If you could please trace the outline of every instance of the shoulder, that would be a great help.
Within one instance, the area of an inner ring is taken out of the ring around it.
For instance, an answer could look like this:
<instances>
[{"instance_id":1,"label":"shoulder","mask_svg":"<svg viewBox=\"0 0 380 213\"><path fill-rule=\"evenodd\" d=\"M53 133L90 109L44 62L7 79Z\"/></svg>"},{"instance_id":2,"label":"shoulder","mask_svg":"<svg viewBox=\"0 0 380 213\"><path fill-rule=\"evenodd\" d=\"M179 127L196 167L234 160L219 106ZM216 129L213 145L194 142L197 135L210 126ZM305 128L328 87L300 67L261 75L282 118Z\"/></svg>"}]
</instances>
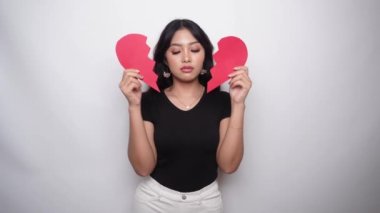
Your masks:
<instances>
[{"instance_id":1,"label":"shoulder","mask_svg":"<svg viewBox=\"0 0 380 213\"><path fill-rule=\"evenodd\" d=\"M141 102L143 108L148 108L154 105L159 101L160 93L156 91L153 89L148 89L148 90L142 93Z\"/></svg>"},{"instance_id":2,"label":"shoulder","mask_svg":"<svg viewBox=\"0 0 380 213\"><path fill-rule=\"evenodd\" d=\"M150 89L145 92L142 93L141 104L141 108L142 116L145 121L149 121L153 123L154 123L155 119L156 119L155 114L154 112L158 102L159 102L158 99L160 97L160 93L152 89Z\"/></svg>"},{"instance_id":3,"label":"shoulder","mask_svg":"<svg viewBox=\"0 0 380 213\"><path fill-rule=\"evenodd\" d=\"M159 95L160 93L153 89L148 89L148 90L142 93L142 99L145 100L150 101L156 99Z\"/></svg>"},{"instance_id":4,"label":"shoulder","mask_svg":"<svg viewBox=\"0 0 380 213\"><path fill-rule=\"evenodd\" d=\"M210 99L215 100L213 101L218 101L219 103L219 101L223 102L230 101L230 94L228 92L216 89L216 90L211 91L208 95Z\"/></svg>"},{"instance_id":5,"label":"shoulder","mask_svg":"<svg viewBox=\"0 0 380 213\"><path fill-rule=\"evenodd\" d=\"M212 108L216 115L221 119L225 118L230 116L231 108L231 102L230 95L228 92L217 89L218 90L214 90L209 93L208 94L208 103Z\"/></svg>"}]
</instances>

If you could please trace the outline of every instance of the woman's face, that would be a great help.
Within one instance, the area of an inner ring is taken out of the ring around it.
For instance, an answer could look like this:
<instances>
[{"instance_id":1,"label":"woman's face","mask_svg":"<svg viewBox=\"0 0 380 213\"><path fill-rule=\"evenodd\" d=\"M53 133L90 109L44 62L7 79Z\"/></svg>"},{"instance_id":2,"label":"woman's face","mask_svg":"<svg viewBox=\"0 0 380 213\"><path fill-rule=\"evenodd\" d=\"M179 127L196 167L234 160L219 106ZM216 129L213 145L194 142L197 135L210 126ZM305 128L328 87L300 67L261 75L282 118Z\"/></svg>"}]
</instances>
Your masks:
<instances>
[{"instance_id":1,"label":"woman's face","mask_svg":"<svg viewBox=\"0 0 380 213\"><path fill-rule=\"evenodd\" d=\"M196 40L189 30L185 29L179 29L174 35L171 41L170 46L166 52L165 56L166 58L167 64L173 76L173 80L185 82L190 82L196 80L198 80L198 76L203 68L203 64L205 59L205 51L201 44Z\"/></svg>"}]
</instances>

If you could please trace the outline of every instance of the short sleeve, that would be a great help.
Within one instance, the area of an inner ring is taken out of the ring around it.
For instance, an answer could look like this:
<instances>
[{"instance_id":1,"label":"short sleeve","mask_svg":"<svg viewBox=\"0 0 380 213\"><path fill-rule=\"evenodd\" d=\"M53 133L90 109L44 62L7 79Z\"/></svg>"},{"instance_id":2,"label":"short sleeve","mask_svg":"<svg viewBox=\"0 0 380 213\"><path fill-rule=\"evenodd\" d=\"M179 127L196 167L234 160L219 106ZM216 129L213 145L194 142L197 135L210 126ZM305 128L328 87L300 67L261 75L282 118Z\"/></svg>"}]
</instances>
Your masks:
<instances>
[{"instance_id":1,"label":"short sleeve","mask_svg":"<svg viewBox=\"0 0 380 213\"><path fill-rule=\"evenodd\" d=\"M222 91L220 95L221 107L222 105L221 114L221 119L223 119L231 116L231 101L229 93L227 92Z\"/></svg>"},{"instance_id":2,"label":"short sleeve","mask_svg":"<svg viewBox=\"0 0 380 213\"><path fill-rule=\"evenodd\" d=\"M152 111L152 106L154 106L153 101L153 94L149 91L142 93L141 104L141 109L142 117L144 121L149 121L153 123L154 123L154 119Z\"/></svg>"}]
</instances>

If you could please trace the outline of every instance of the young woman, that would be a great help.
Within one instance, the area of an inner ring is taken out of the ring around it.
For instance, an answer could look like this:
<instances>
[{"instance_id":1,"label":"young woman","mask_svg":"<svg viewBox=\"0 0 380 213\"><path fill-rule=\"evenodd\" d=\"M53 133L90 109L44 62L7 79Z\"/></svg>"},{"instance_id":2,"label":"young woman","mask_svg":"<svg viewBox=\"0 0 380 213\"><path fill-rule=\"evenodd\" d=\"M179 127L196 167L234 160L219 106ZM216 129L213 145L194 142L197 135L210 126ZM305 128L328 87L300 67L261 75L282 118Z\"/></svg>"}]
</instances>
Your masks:
<instances>
[{"instance_id":1,"label":"young woman","mask_svg":"<svg viewBox=\"0 0 380 213\"><path fill-rule=\"evenodd\" d=\"M130 133L128 151L129 160L138 175L146 177L137 188L133 207L135 212L222 212L222 201L220 192L216 181L218 168L225 173L233 173L238 168L243 156L243 122L245 107L245 101L252 84L245 66L236 66L230 77L230 89L229 93L222 91L218 88L208 93L206 91L207 83L211 78L210 70L213 65L213 47L208 37L200 27L192 21L184 19L177 19L169 23L162 32L154 52L155 65L154 70L158 76L157 83L161 93L151 89L143 93L141 89L143 76L139 75L139 70L131 69L125 70L119 87L129 102Z\"/></svg>"}]
</instances>

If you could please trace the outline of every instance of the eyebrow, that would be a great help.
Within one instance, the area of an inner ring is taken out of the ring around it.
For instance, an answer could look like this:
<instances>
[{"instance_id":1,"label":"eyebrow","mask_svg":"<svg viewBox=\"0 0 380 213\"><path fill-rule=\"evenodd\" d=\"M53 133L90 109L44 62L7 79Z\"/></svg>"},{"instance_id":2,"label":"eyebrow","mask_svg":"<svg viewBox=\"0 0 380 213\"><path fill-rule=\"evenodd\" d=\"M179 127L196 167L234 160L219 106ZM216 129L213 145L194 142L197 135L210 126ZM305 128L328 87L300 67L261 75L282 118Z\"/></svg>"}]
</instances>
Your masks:
<instances>
[{"instance_id":1,"label":"eyebrow","mask_svg":"<svg viewBox=\"0 0 380 213\"><path fill-rule=\"evenodd\" d=\"M169 45L171 46L177 46L192 45L197 43L201 43L197 41L192 41L194 42L191 42L187 44L173 43Z\"/></svg>"}]
</instances>

